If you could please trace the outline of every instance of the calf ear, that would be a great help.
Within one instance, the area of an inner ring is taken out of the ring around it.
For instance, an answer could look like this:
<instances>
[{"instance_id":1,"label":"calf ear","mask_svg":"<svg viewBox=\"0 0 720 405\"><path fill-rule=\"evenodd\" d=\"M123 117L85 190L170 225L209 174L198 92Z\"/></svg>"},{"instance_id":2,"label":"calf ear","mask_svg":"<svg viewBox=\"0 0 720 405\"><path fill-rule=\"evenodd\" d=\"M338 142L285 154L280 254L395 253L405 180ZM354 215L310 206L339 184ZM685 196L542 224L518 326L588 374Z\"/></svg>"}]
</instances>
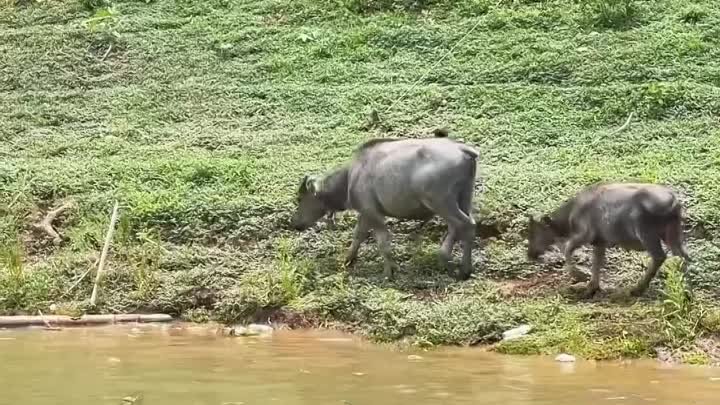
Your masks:
<instances>
[{"instance_id":1,"label":"calf ear","mask_svg":"<svg viewBox=\"0 0 720 405\"><path fill-rule=\"evenodd\" d=\"M300 183L299 190L298 189L300 195L306 192L307 191L308 175L304 175Z\"/></svg>"}]
</instances>

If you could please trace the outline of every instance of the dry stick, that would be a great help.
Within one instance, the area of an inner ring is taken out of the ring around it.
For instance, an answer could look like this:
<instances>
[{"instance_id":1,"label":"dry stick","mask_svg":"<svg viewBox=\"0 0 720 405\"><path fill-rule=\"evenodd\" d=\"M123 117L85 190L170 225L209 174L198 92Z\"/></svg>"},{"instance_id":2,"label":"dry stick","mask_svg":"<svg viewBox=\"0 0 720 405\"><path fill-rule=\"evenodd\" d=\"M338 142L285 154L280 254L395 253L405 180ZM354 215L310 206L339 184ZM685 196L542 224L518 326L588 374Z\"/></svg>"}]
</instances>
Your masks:
<instances>
[{"instance_id":1,"label":"dry stick","mask_svg":"<svg viewBox=\"0 0 720 405\"><path fill-rule=\"evenodd\" d=\"M624 124L612 133L612 135L618 134L619 133L625 130L630 124L634 114L634 112L631 112L628 117Z\"/></svg>"},{"instance_id":2,"label":"dry stick","mask_svg":"<svg viewBox=\"0 0 720 405\"><path fill-rule=\"evenodd\" d=\"M58 208L48 211L44 218L38 223L33 225L37 229L43 231L49 235L53 239L53 243L57 245L61 243L62 239L61 237L54 228L52 224L57 217L59 215L66 210L73 206L71 202L66 202Z\"/></svg>"},{"instance_id":3,"label":"dry stick","mask_svg":"<svg viewBox=\"0 0 720 405\"><path fill-rule=\"evenodd\" d=\"M111 44L106 51L100 60L100 61L104 61L107 57L111 51L113 47L112 44Z\"/></svg>"},{"instance_id":4,"label":"dry stick","mask_svg":"<svg viewBox=\"0 0 720 405\"><path fill-rule=\"evenodd\" d=\"M65 295L69 294L89 273L97 264L98 266L99 259L94 261L94 262L75 282L66 292Z\"/></svg>"},{"instance_id":5,"label":"dry stick","mask_svg":"<svg viewBox=\"0 0 720 405\"><path fill-rule=\"evenodd\" d=\"M424 80L426 76L438 66L439 66L442 61L453 52L455 48L467 38L479 25L483 20L479 17L477 21L466 33L443 55L439 59L415 82L400 95L383 113L387 113L412 90Z\"/></svg>"},{"instance_id":6,"label":"dry stick","mask_svg":"<svg viewBox=\"0 0 720 405\"><path fill-rule=\"evenodd\" d=\"M118 215L119 204L116 200L113 209L109 227L105 240L99 263L93 288L90 300L90 304L94 306L96 302L99 282L102 274L103 269L105 265L107 254L109 249Z\"/></svg>"}]
</instances>

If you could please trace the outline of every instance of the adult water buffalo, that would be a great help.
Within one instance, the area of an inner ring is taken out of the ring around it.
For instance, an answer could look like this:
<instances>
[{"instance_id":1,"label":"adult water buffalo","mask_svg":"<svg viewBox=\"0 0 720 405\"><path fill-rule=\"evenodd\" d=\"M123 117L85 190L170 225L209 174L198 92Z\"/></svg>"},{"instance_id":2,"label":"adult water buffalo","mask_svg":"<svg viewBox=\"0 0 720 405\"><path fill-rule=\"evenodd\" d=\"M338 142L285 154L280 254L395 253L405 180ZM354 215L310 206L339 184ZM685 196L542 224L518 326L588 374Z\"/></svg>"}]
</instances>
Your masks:
<instances>
[{"instance_id":1,"label":"adult water buffalo","mask_svg":"<svg viewBox=\"0 0 720 405\"><path fill-rule=\"evenodd\" d=\"M291 226L298 230L304 230L316 223L325 213L349 210L358 211L358 220L354 232L354 238L346 256L346 265L355 262L360 245L368 238L370 229L375 232L379 250L384 260L384 275L388 278L393 278L393 271L397 266L392 257L390 243L391 237L385 222L386 217L427 221L437 214L448 222L448 232L440 247L440 256L444 265L449 266L455 240L463 240L462 266L457 278L463 280L468 279L472 271L472 250L475 232L475 222L471 216L478 152L471 147L447 138L445 133L439 131L434 138L416 139L372 139L358 148L349 164L320 176L303 176L298 192L298 205L291 221Z\"/></svg>"},{"instance_id":2,"label":"adult water buffalo","mask_svg":"<svg viewBox=\"0 0 720 405\"><path fill-rule=\"evenodd\" d=\"M640 282L630 291L633 296L642 296L666 259L661 240L666 243L674 255L682 257L688 263L690 259L683 242L681 213L682 207L675 193L666 186L650 184L622 183L595 184L582 190L550 214L537 221L529 217L528 257L535 260L559 239L567 239L565 250L566 266L576 281L587 281L587 275L576 268L572 256L577 247L590 244L594 247L590 281L583 296L590 297L600 289L600 272L605 263L606 247L620 247L627 250L647 251L652 260Z\"/></svg>"}]
</instances>

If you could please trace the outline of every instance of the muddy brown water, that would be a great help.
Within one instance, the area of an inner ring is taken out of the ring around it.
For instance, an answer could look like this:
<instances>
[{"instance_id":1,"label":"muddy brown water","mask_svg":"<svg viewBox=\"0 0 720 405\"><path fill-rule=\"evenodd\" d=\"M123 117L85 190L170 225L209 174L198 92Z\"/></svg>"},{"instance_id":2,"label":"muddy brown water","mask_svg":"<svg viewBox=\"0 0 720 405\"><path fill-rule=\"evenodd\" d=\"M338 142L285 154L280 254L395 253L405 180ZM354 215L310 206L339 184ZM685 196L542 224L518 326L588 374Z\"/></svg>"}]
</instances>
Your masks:
<instances>
[{"instance_id":1,"label":"muddy brown water","mask_svg":"<svg viewBox=\"0 0 720 405\"><path fill-rule=\"evenodd\" d=\"M58 331L28 330L0 330L0 404L47 405L67 404L220 405L258 404L367 405L413 404L592 405L599 404L716 405L720 399L720 370L701 367L669 367L651 360L628 363L600 363L585 361L558 363L551 358L503 356L471 348L455 348L413 353L392 350L337 333L317 331L276 331L272 337L218 337L212 327L188 325L146 325L66 329Z\"/></svg>"}]
</instances>

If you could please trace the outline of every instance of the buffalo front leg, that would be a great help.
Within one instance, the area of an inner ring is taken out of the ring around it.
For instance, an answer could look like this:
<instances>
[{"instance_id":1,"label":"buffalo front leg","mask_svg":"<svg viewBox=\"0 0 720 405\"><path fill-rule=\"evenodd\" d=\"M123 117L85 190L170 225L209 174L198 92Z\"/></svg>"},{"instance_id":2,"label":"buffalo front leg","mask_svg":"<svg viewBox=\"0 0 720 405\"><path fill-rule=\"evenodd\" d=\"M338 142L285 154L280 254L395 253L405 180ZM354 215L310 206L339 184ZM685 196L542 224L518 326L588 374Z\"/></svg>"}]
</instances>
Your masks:
<instances>
[{"instance_id":1,"label":"buffalo front leg","mask_svg":"<svg viewBox=\"0 0 720 405\"><path fill-rule=\"evenodd\" d=\"M448 225L448 230L446 235L442 242L439 250L439 254L440 264L445 267L449 271L451 271L450 263L452 258L452 252L454 245L456 241L456 233L455 229L452 225Z\"/></svg>"},{"instance_id":2,"label":"buffalo front leg","mask_svg":"<svg viewBox=\"0 0 720 405\"><path fill-rule=\"evenodd\" d=\"M637 286L630 291L631 296L637 297L643 295L659 269L666 260L667 256L662 246L661 241L657 236L646 235L642 239L643 244L651 257L651 261L643 277L640 281Z\"/></svg>"},{"instance_id":3,"label":"buffalo front leg","mask_svg":"<svg viewBox=\"0 0 720 405\"><path fill-rule=\"evenodd\" d=\"M583 238L576 236L570 238L567 242L565 248L564 254L565 258L565 267L568 272L571 276L576 282L586 282L589 278L587 274L583 272L578 269L573 258L574 251L578 249L583 243Z\"/></svg>"},{"instance_id":4,"label":"buffalo front leg","mask_svg":"<svg viewBox=\"0 0 720 405\"><path fill-rule=\"evenodd\" d=\"M394 279L394 270L398 267L392 257L391 246L391 235L385 223L382 222L375 225L374 228L379 250L384 260L384 277L389 280Z\"/></svg>"},{"instance_id":5,"label":"buffalo front leg","mask_svg":"<svg viewBox=\"0 0 720 405\"><path fill-rule=\"evenodd\" d=\"M345 266L349 266L355 263L360 246L369 238L370 227L366 220L361 216L360 216L354 230L352 243L347 253L345 261Z\"/></svg>"}]
</instances>

